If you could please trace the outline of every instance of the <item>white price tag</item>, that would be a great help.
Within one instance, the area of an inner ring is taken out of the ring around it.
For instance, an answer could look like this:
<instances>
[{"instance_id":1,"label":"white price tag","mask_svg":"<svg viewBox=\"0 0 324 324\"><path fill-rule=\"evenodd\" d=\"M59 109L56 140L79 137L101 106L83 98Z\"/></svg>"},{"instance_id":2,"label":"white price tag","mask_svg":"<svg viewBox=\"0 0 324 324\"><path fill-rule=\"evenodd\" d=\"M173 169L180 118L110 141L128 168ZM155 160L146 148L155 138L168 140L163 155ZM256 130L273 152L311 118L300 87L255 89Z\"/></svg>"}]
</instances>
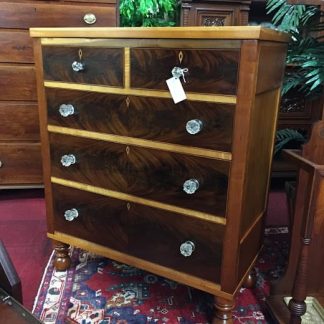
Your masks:
<instances>
[{"instance_id":1,"label":"white price tag","mask_svg":"<svg viewBox=\"0 0 324 324\"><path fill-rule=\"evenodd\" d=\"M181 79L173 77L167 80L166 81L166 82L172 97L175 104L182 101L187 99L186 95L180 80Z\"/></svg>"}]
</instances>

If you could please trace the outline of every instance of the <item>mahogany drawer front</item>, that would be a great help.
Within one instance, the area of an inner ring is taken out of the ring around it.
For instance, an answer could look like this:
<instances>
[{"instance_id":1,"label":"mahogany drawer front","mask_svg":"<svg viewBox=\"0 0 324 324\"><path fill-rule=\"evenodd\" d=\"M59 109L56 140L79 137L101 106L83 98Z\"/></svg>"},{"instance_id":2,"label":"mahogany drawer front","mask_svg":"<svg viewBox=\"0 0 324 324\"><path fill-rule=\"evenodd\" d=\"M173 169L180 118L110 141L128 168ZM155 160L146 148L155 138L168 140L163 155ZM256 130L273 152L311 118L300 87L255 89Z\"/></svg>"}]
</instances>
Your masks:
<instances>
[{"instance_id":1,"label":"mahogany drawer front","mask_svg":"<svg viewBox=\"0 0 324 324\"><path fill-rule=\"evenodd\" d=\"M42 167L40 147L40 143L4 143L0 145L0 159L1 163L0 172L0 185L14 184L33 183L38 184L43 182L42 175Z\"/></svg>"},{"instance_id":2,"label":"mahogany drawer front","mask_svg":"<svg viewBox=\"0 0 324 324\"><path fill-rule=\"evenodd\" d=\"M32 66L20 66L0 65L0 76L1 74L0 83L0 100L18 100L33 101L37 100L37 92L36 85L35 68Z\"/></svg>"},{"instance_id":3,"label":"mahogany drawer front","mask_svg":"<svg viewBox=\"0 0 324 324\"><path fill-rule=\"evenodd\" d=\"M44 75L44 79L48 80L79 83L88 84L100 84L110 86L123 87L123 66L124 54L122 48L90 48L68 47L44 46L43 49ZM71 65L75 62L82 62L85 66L84 70L75 72Z\"/></svg>"},{"instance_id":4,"label":"mahogany drawer front","mask_svg":"<svg viewBox=\"0 0 324 324\"><path fill-rule=\"evenodd\" d=\"M127 114L128 110L126 104L126 96L96 93L81 91L47 88L46 91L48 118L48 123L54 125L92 131L114 134L128 136L128 127ZM66 109L68 109L67 105L72 105L74 113L65 117L64 116L64 104Z\"/></svg>"},{"instance_id":5,"label":"mahogany drawer front","mask_svg":"<svg viewBox=\"0 0 324 324\"><path fill-rule=\"evenodd\" d=\"M188 101L184 101L175 105L172 99L166 99L130 96L111 95L79 91L55 89L46 89L48 112L48 120L49 124L85 130L108 133L145 139L223 151L231 152L232 131L235 109L235 105ZM65 117L60 114L59 110L62 105L72 105L74 113ZM194 134L190 134L198 122L201 122L201 130Z\"/></svg>"},{"instance_id":6,"label":"mahogany drawer front","mask_svg":"<svg viewBox=\"0 0 324 324\"><path fill-rule=\"evenodd\" d=\"M173 76L171 72L174 67L188 68L188 73L184 73L186 82L182 82L184 90L189 92L210 93L216 93L230 95L236 94L238 73L238 65L240 53L237 49L232 50L228 49L215 50L203 49L195 49L191 50L146 48L132 48L130 51L131 59L131 87L138 88L151 89L168 90L166 80ZM179 59L180 51L183 56L181 64Z\"/></svg>"},{"instance_id":7,"label":"mahogany drawer front","mask_svg":"<svg viewBox=\"0 0 324 324\"><path fill-rule=\"evenodd\" d=\"M225 161L201 158L182 154L138 147L57 134L50 134L51 149L52 171L53 176L127 193L147 199L217 215L225 217L229 162ZM74 155L77 162L67 167L63 166L61 162L62 156ZM194 193L185 193L184 186L198 186Z\"/></svg>"},{"instance_id":8,"label":"mahogany drawer front","mask_svg":"<svg viewBox=\"0 0 324 324\"><path fill-rule=\"evenodd\" d=\"M125 146L109 142L99 141L77 137L54 134L50 134L51 169L53 176L110 189L123 192L127 192L127 185L128 163L126 156ZM72 155L75 156L76 163L64 167L61 161L63 157L67 158Z\"/></svg>"},{"instance_id":9,"label":"mahogany drawer front","mask_svg":"<svg viewBox=\"0 0 324 324\"><path fill-rule=\"evenodd\" d=\"M36 103L16 102L0 102L0 118L1 122L0 133L0 139L8 141L39 141L40 137L39 132L38 107Z\"/></svg>"},{"instance_id":10,"label":"mahogany drawer front","mask_svg":"<svg viewBox=\"0 0 324 324\"><path fill-rule=\"evenodd\" d=\"M116 26L117 20L115 5L103 5L99 6L79 5L73 5L54 3L42 3L8 2L1 2L0 11L0 28L16 28L27 29L31 27L61 27L65 26L74 27L89 27L94 26L99 27ZM95 22L91 23L93 21L90 16L90 24L86 23L87 17L84 16L89 13L93 14L96 18Z\"/></svg>"},{"instance_id":11,"label":"mahogany drawer front","mask_svg":"<svg viewBox=\"0 0 324 324\"><path fill-rule=\"evenodd\" d=\"M223 238L224 227L219 225L181 215L127 202L53 184L54 218L54 230L96 243L127 254L186 273L215 282L219 281L219 268L221 260L221 242ZM185 258L180 252L180 246L187 241L193 242L195 247L193 253ZM78 216L70 221L65 219L66 211L77 210Z\"/></svg>"},{"instance_id":12,"label":"mahogany drawer front","mask_svg":"<svg viewBox=\"0 0 324 324\"><path fill-rule=\"evenodd\" d=\"M29 35L28 31L4 30L0 30L0 63L5 63L9 62L16 63L34 63L33 53L32 40Z\"/></svg>"}]
</instances>

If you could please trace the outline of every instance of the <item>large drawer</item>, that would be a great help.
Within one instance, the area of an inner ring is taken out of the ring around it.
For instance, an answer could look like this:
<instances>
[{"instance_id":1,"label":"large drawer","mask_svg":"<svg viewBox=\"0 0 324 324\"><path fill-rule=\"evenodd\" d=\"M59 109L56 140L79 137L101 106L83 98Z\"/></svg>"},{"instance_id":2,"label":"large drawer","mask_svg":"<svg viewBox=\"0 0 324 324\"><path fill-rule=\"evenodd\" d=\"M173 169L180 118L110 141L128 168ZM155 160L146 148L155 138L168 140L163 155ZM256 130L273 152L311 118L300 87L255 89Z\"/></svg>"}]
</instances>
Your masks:
<instances>
[{"instance_id":1,"label":"large drawer","mask_svg":"<svg viewBox=\"0 0 324 324\"><path fill-rule=\"evenodd\" d=\"M122 48L92 48L86 47L82 48L76 47L66 47L44 46L43 49L44 73L44 79L47 80L71 82L87 84L100 84L108 86L114 86L123 87L123 67L124 53ZM72 65L75 62L81 62L84 66L84 70L78 71L73 70Z\"/></svg>"},{"instance_id":2,"label":"large drawer","mask_svg":"<svg viewBox=\"0 0 324 324\"><path fill-rule=\"evenodd\" d=\"M181 215L163 211L149 207L135 204L57 185L53 185L54 223L54 230L96 243L127 254L186 273L215 282L219 282L221 257L221 244L223 237L224 226L215 224ZM191 255L185 257L180 252L180 247L188 241L194 243L194 250ZM65 215L72 216L69 221L65 219ZM76 210L79 215L73 220Z\"/></svg>"},{"instance_id":3,"label":"large drawer","mask_svg":"<svg viewBox=\"0 0 324 324\"><path fill-rule=\"evenodd\" d=\"M48 120L49 124L79 129L133 137L144 139L223 151L231 152L232 131L235 109L235 105L188 101L181 102L175 105L171 99L150 98L146 97L124 96L48 88L46 91L48 111Z\"/></svg>"},{"instance_id":4,"label":"large drawer","mask_svg":"<svg viewBox=\"0 0 324 324\"><path fill-rule=\"evenodd\" d=\"M182 82L184 90L189 92L210 93L216 93L230 95L236 94L238 73L238 65L240 53L238 49L221 49L217 50L203 49L195 49L191 50L183 49L168 49L146 48L132 48L130 52L131 58L131 87L137 88L167 90L166 80L172 77L172 71L174 67L187 68L188 72L184 74L186 82Z\"/></svg>"},{"instance_id":5,"label":"large drawer","mask_svg":"<svg viewBox=\"0 0 324 324\"><path fill-rule=\"evenodd\" d=\"M0 185L21 184L27 183L30 184L39 184L43 182L42 175L42 164L41 159L40 144L36 143L4 143L0 145L0 159L1 163L0 172Z\"/></svg>"},{"instance_id":6,"label":"large drawer","mask_svg":"<svg viewBox=\"0 0 324 324\"><path fill-rule=\"evenodd\" d=\"M0 30L0 63L12 62L13 63L31 63L34 61L33 56L32 40L29 35L28 31L6 30Z\"/></svg>"},{"instance_id":7,"label":"large drawer","mask_svg":"<svg viewBox=\"0 0 324 324\"><path fill-rule=\"evenodd\" d=\"M45 3L39 2L35 3L15 2L1 2L0 11L0 28L16 28L27 29L31 27L58 27L67 26L71 27L108 26L116 26L117 22L117 18L115 4L109 5L94 6L84 5L76 5ZM92 14L94 16L85 16L88 14Z\"/></svg>"},{"instance_id":8,"label":"large drawer","mask_svg":"<svg viewBox=\"0 0 324 324\"><path fill-rule=\"evenodd\" d=\"M143 198L184 208L191 209L225 217L228 175L230 162L203 158L182 154L113 143L57 134L50 134L50 138L52 169L53 176L127 193ZM61 160L64 155L66 159L77 162L66 167L62 165ZM184 185L188 193L185 192Z\"/></svg>"},{"instance_id":9,"label":"large drawer","mask_svg":"<svg viewBox=\"0 0 324 324\"><path fill-rule=\"evenodd\" d=\"M40 137L39 132L38 107L36 103L18 102L0 102L0 118L1 122L0 133L0 139L4 141L9 141L7 140L16 141L39 141Z\"/></svg>"},{"instance_id":10,"label":"large drawer","mask_svg":"<svg viewBox=\"0 0 324 324\"><path fill-rule=\"evenodd\" d=\"M37 101L37 92L36 85L35 68L32 66L22 66L4 65L0 65L0 100L12 100Z\"/></svg>"}]
</instances>

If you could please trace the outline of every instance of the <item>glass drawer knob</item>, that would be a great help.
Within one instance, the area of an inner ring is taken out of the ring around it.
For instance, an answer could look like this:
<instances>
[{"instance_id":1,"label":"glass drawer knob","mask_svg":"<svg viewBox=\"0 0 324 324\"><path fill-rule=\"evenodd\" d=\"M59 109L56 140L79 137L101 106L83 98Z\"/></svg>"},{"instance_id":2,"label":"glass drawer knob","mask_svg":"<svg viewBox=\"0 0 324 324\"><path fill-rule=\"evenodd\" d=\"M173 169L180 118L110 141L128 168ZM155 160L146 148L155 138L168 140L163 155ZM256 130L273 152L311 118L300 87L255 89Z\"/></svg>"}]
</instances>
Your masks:
<instances>
[{"instance_id":1,"label":"glass drawer knob","mask_svg":"<svg viewBox=\"0 0 324 324\"><path fill-rule=\"evenodd\" d=\"M67 117L74 114L75 112L74 106L70 104L61 104L59 108L59 112L62 117Z\"/></svg>"},{"instance_id":2,"label":"glass drawer knob","mask_svg":"<svg viewBox=\"0 0 324 324\"><path fill-rule=\"evenodd\" d=\"M203 122L201 120L197 119L192 119L194 120L189 120L186 124L186 130L189 134L193 135L198 133L202 130L203 126Z\"/></svg>"},{"instance_id":3,"label":"glass drawer knob","mask_svg":"<svg viewBox=\"0 0 324 324\"><path fill-rule=\"evenodd\" d=\"M72 221L79 216L78 210L74 208L71 209L67 210L66 210L64 214L65 219L68 221Z\"/></svg>"},{"instance_id":4,"label":"glass drawer knob","mask_svg":"<svg viewBox=\"0 0 324 324\"><path fill-rule=\"evenodd\" d=\"M183 185L183 190L188 194L193 194L198 190L199 186L199 181L196 179L188 179L190 180L186 180Z\"/></svg>"},{"instance_id":5,"label":"glass drawer knob","mask_svg":"<svg viewBox=\"0 0 324 324\"><path fill-rule=\"evenodd\" d=\"M184 257L188 257L191 256L195 249L195 244L191 241L186 241L180 245L180 252Z\"/></svg>"},{"instance_id":6,"label":"glass drawer knob","mask_svg":"<svg viewBox=\"0 0 324 324\"><path fill-rule=\"evenodd\" d=\"M76 159L75 155L71 154L66 154L68 155L63 155L61 158L61 162L62 166L67 167L68 167L76 163Z\"/></svg>"},{"instance_id":7,"label":"glass drawer knob","mask_svg":"<svg viewBox=\"0 0 324 324\"><path fill-rule=\"evenodd\" d=\"M96 18L95 14L91 13L88 13L84 15L83 19L85 23L91 25L95 23L97 19Z\"/></svg>"},{"instance_id":8,"label":"glass drawer knob","mask_svg":"<svg viewBox=\"0 0 324 324\"><path fill-rule=\"evenodd\" d=\"M73 71L78 72L83 71L85 69L85 65L81 62L77 61L75 61L72 63L72 67Z\"/></svg>"},{"instance_id":9,"label":"glass drawer knob","mask_svg":"<svg viewBox=\"0 0 324 324\"><path fill-rule=\"evenodd\" d=\"M3 163L0 159L0 169L3 165Z\"/></svg>"}]
</instances>

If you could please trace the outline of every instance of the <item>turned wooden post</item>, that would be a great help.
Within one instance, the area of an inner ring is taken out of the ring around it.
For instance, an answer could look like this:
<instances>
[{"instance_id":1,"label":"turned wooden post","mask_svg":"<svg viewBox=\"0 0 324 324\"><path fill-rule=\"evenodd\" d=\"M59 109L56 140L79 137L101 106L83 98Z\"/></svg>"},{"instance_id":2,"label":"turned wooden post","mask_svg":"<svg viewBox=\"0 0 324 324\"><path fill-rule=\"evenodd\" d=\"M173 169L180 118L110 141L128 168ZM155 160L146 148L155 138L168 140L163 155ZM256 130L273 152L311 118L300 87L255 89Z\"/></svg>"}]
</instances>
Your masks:
<instances>
[{"instance_id":1,"label":"turned wooden post","mask_svg":"<svg viewBox=\"0 0 324 324\"><path fill-rule=\"evenodd\" d=\"M52 242L54 243L55 255L54 266L57 271L64 271L68 269L71 265L71 259L68 253L69 253L69 245L61 242L56 241Z\"/></svg>"},{"instance_id":2,"label":"turned wooden post","mask_svg":"<svg viewBox=\"0 0 324 324\"><path fill-rule=\"evenodd\" d=\"M222 323L231 324L233 323L233 319L232 310L234 309L235 305L235 304L234 300L229 300L219 297L215 297L214 300L214 304L215 310L214 317L212 323L213 324L218 324Z\"/></svg>"}]
</instances>

